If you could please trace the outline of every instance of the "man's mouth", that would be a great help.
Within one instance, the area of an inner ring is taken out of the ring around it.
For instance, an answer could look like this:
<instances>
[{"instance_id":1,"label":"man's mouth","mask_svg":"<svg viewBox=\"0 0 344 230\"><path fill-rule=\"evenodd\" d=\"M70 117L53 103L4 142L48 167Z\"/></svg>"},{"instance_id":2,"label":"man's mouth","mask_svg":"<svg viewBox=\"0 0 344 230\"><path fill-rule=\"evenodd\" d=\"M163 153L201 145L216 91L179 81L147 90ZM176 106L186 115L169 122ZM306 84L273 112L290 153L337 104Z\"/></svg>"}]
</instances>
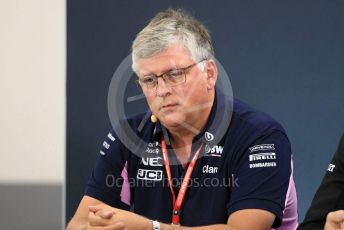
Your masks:
<instances>
[{"instance_id":1,"label":"man's mouth","mask_svg":"<svg viewBox=\"0 0 344 230\"><path fill-rule=\"evenodd\" d=\"M176 104L167 104L162 106L161 105L160 110L163 110L161 111L173 109L178 105Z\"/></svg>"}]
</instances>

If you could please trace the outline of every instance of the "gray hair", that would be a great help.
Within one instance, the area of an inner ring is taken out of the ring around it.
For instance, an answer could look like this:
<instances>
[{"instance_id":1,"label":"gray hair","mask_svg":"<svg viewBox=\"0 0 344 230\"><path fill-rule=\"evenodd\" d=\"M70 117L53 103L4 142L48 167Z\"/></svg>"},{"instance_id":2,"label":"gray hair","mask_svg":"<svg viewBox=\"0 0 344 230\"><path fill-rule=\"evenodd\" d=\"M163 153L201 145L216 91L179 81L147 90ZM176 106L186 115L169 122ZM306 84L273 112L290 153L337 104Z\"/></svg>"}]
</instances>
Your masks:
<instances>
[{"instance_id":1,"label":"gray hair","mask_svg":"<svg viewBox=\"0 0 344 230\"><path fill-rule=\"evenodd\" d=\"M132 69L137 73L137 60L143 58L147 58L155 55L165 50L174 43L178 42L182 42L189 52L192 58L196 61L212 58L214 54L211 38L206 27L197 20L189 13L182 9L168 9L161 12L156 15L145 28L138 33L132 45Z\"/></svg>"}]
</instances>

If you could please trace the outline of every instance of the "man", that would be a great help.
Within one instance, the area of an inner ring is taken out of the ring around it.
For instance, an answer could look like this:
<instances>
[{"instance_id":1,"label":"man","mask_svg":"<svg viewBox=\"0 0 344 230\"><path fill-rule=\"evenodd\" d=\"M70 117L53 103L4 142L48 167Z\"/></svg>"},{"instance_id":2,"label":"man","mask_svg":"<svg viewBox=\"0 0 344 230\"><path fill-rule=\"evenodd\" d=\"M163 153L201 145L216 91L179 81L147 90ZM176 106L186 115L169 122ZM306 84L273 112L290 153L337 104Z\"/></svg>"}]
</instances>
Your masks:
<instances>
[{"instance_id":1,"label":"man","mask_svg":"<svg viewBox=\"0 0 344 230\"><path fill-rule=\"evenodd\" d=\"M299 226L298 230L311 230L324 229L325 225L325 230L344 229L344 224L342 228L339 228L344 221L344 211L340 211L344 209L344 134L341 139L338 147L336 153L335 153L326 173L314 197L311 205L305 216L303 223Z\"/></svg>"},{"instance_id":2,"label":"man","mask_svg":"<svg viewBox=\"0 0 344 230\"><path fill-rule=\"evenodd\" d=\"M227 97L215 87L218 73L210 37L206 28L190 15L182 10L169 9L156 15L146 27L137 35L132 47L132 66L138 77L138 81L146 98L152 115L151 120L146 121L144 114L127 120L134 131L148 144L134 151L126 146L124 138L120 138L122 131L111 132L106 140L109 145L105 145L102 149L82 200L75 215L69 224L67 229L168 229L181 228L212 229L259 230L275 228L292 230L297 228L296 194L292 174L292 164L290 143L282 127L270 117L254 110L236 99L231 106L231 99ZM113 186L108 183L109 174L113 180L121 182Z\"/></svg>"}]
</instances>

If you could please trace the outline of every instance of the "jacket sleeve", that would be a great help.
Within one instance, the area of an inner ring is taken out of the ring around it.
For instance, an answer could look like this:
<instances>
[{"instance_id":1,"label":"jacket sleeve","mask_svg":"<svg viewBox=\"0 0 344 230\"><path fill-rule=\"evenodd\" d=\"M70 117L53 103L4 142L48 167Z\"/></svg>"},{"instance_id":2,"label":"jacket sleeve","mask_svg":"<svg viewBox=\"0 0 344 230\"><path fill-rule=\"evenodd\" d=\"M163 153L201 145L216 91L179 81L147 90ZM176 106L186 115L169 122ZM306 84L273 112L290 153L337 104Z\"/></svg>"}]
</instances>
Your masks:
<instances>
[{"instance_id":1,"label":"jacket sleeve","mask_svg":"<svg viewBox=\"0 0 344 230\"><path fill-rule=\"evenodd\" d=\"M234 164L235 165L232 172L234 177L237 178L238 186L233 186L231 193L231 197L227 206L229 215L237 211L245 209L261 209L273 213L276 217L272 227L276 228L281 225L283 217L283 211L285 207L286 196L290 181L291 171L291 147L288 139L285 134L279 131L272 131L272 132L264 134L254 141L242 154ZM270 149L265 149L268 145Z\"/></svg>"},{"instance_id":2,"label":"jacket sleeve","mask_svg":"<svg viewBox=\"0 0 344 230\"><path fill-rule=\"evenodd\" d=\"M343 134L338 148L319 187L314 197L310 207L306 214L305 218L303 222L299 227L298 230L306 230L310 229L312 230L323 229L326 219L328 212L344 209L344 134Z\"/></svg>"},{"instance_id":3,"label":"jacket sleeve","mask_svg":"<svg viewBox=\"0 0 344 230\"><path fill-rule=\"evenodd\" d=\"M103 143L94 168L86 187L85 194L101 201L111 206L127 210L130 208L130 197L131 197L128 178L128 160L129 156L127 151L116 134L116 133L110 131Z\"/></svg>"}]
</instances>

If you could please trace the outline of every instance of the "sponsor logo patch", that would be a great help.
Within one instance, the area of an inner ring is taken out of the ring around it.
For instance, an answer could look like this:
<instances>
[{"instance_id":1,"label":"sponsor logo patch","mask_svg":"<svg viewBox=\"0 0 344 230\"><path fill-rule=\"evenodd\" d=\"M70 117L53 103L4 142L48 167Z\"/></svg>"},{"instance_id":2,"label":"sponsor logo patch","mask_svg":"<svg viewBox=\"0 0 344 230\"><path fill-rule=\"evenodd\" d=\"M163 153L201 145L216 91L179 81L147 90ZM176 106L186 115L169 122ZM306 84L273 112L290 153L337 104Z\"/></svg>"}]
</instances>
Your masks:
<instances>
[{"instance_id":1,"label":"sponsor logo patch","mask_svg":"<svg viewBox=\"0 0 344 230\"><path fill-rule=\"evenodd\" d=\"M276 165L276 162L265 162L263 163L257 163L251 164L250 163L249 168L259 168L272 167L276 167L277 163Z\"/></svg>"},{"instance_id":2,"label":"sponsor logo patch","mask_svg":"<svg viewBox=\"0 0 344 230\"><path fill-rule=\"evenodd\" d=\"M330 172L334 172L333 171L336 166L333 164L329 164L328 169L326 169Z\"/></svg>"},{"instance_id":3,"label":"sponsor logo patch","mask_svg":"<svg viewBox=\"0 0 344 230\"><path fill-rule=\"evenodd\" d=\"M110 146L105 140L102 145L103 145L104 148L109 149Z\"/></svg>"},{"instance_id":4,"label":"sponsor logo patch","mask_svg":"<svg viewBox=\"0 0 344 230\"><path fill-rule=\"evenodd\" d=\"M216 145L212 147L211 147L208 145L206 145L205 148L205 150L204 150L207 155L205 156L214 156L221 157L223 150L224 147L222 146Z\"/></svg>"},{"instance_id":5,"label":"sponsor logo patch","mask_svg":"<svg viewBox=\"0 0 344 230\"><path fill-rule=\"evenodd\" d=\"M112 142L116 140L115 136L114 138L113 135L110 133L109 132L107 136Z\"/></svg>"},{"instance_id":6,"label":"sponsor logo patch","mask_svg":"<svg viewBox=\"0 0 344 230\"><path fill-rule=\"evenodd\" d=\"M276 155L275 152L269 152L265 153L261 153L253 154L249 155L249 161L267 160L272 160L276 159Z\"/></svg>"},{"instance_id":7,"label":"sponsor logo patch","mask_svg":"<svg viewBox=\"0 0 344 230\"><path fill-rule=\"evenodd\" d=\"M152 148L155 147L159 147L160 146L159 142L155 141L157 142L152 142L148 143L148 147Z\"/></svg>"},{"instance_id":8,"label":"sponsor logo patch","mask_svg":"<svg viewBox=\"0 0 344 230\"><path fill-rule=\"evenodd\" d=\"M202 172L205 174L214 174L218 172L218 167L208 166L210 165L205 165L204 167L203 165Z\"/></svg>"},{"instance_id":9,"label":"sponsor logo patch","mask_svg":"<svg viewBox=\"0 0 344 230\"><path fill-rule=\"evenodd\" d=\"M276 162L276 153L274 152L261 152L257 153L251 154L249 156L250 165L249 163L249 168L261 168L276 167L277 163ZM261 145L257 145L250 148L250 153L264 150L275 150L274 145L275 144L263 144ZM256 161L260 161L261 162L253 163Z\"/></svg>"},{"instance_id":10,"label":"sponsor logo patch","mask_svg":"<svg viewBox=\"0 0 344 230\"><path fill-rule=\"evenodd\" d=\"M156 181L160 181L162 180L162 176L163 174L162 170L152 170L138 169L137 178L138 179L143 180Z\"/></svg>"},{"instance_id":11,"label":"sponsor logo patch","mask_svg":"<svg viewBox=\"0 0 344 230\"><path fill-rule=\"evenodd\" d=\"M155 167L159 166L163 166L163 158L161 157L157 157L155 158L142 158L142 159L141 163L146 166L151 166Z\"/></svg>"},{"instance_id":12,"label":"sponsor logo patch","mask_svg":"<svg viewBox=\"0 0 344 230\"><path fill-rule=\"evenodd\" d=\"M160 150L160 146L159 142L152 142L148 143L148 144L145 150L146 153L152 154L156 153L154 154L159 154Z\"/></svg>"},{"instance_id":13,"label":"sponsor logo patch","mask_svg":"<svg viewBox=\"0 0 344 230\"><path fill-rule=\"evenodd\" d=\"M160 152L159 148L151 148L147 147L145 150L145 152L151 154L156 153L154 154L159 154L159 150Z\"/></svg>"},{"instance_id":14,"label":"sponsor logo patch","mask_svg":"<svg viewBox=\"0 0 344 230\"><path fill-rule=\"evenodd\" d=\"M214 140L214 135L213 134L209 132L205 132L205 137L206 141L209 141L207 142Z\"/></svg>"},{"instance_id":15,"label":"sponsor logo patch","mask_svg":"<svg viewBox=\"0 0 344 230\"><path fill-rule=\"evenodd\" d=\"M259 145L256 145L252 147L249 148L250 153L256 152L259 151L271 151L275 150L274 144L263 144Z\"/></svg>"}]
</instances>

